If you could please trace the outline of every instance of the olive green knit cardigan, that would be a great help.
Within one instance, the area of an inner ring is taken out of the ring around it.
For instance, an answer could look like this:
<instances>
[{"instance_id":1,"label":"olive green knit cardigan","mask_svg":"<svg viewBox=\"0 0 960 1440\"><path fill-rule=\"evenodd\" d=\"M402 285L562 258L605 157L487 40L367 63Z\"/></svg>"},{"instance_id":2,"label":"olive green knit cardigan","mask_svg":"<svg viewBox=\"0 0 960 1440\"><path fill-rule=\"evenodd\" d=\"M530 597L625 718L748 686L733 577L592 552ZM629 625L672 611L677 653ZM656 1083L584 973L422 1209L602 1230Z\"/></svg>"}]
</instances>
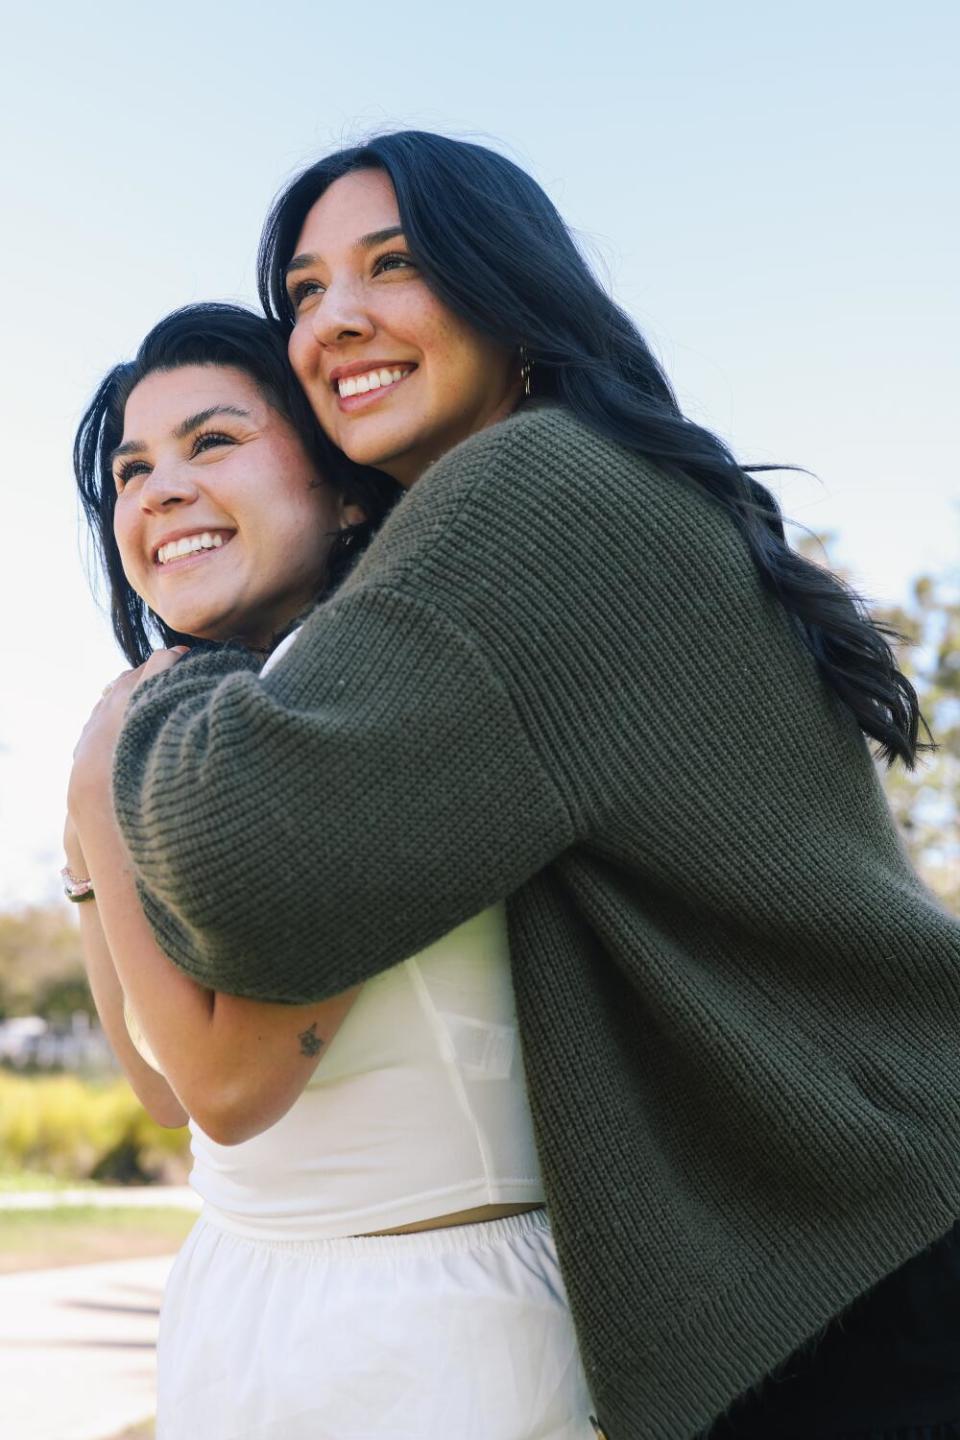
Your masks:
<instances>
[{"instance_id":1,"label":"olive green knit cardigan","mask_svg":"<svg viewBox=\"0 0 960 1440\"><path fill-rule=\"evenodd\" d=\"M116 752L115 803L158 942L182 970L221 991L296 1003L329 997L393 965L505 896L522 1048L549 1212L591 1391L609 1440L687 1440L856 1296L950 1226L960 1211L960 922L941 908L907 863L866 742L760 578L728 513L692 484L597 436L558 406L539 406L471 438L434 465L403 500L340 593L313 613L286 654L263 680L240 648L189 657L136 693Z\"/></svg>"}]
</instances>

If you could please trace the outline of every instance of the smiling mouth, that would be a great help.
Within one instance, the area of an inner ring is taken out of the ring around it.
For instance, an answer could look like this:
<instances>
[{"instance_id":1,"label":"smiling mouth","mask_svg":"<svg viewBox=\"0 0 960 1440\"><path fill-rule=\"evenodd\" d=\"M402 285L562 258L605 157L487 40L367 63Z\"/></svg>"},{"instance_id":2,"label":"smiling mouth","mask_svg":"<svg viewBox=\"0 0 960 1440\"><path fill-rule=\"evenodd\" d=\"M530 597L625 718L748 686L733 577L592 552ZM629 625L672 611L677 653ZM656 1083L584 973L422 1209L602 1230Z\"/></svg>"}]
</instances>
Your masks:
<instances>
[{"instance_id":1,"label":"smiling mouth","mask_svg":"<svg viewBox=\"0 0 960 1440\"><path fill-rule=\"evenodd\" d=\"M377 394L382 391L391 390L413 373L417 366L409 364L402 364L394 366L372 367L369 371L339 378L332 382L332 387L341 401Z\"/></svg>"},{"instance_id":2,"label":"smiling mouth","mask_svg":"<svg viewBox=\"0 0 960 1440\"><path fill-rule=\"evenodd\" d=\"M161 569L180 568L188 562L208 557L225 547L232 539L235 532L218 530L199 532L170 542L159 547L154 558L155 565Z\"/></svg>"}]
</instances>

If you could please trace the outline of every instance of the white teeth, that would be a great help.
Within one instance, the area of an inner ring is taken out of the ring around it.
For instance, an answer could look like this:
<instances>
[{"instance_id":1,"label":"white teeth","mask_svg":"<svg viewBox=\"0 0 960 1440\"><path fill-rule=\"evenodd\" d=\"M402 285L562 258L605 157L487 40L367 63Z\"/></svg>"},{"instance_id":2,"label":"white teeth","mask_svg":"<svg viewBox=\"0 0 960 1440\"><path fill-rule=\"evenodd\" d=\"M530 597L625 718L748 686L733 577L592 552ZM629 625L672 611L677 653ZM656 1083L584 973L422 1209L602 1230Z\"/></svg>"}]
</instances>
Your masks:
<instances>
[{"instance_id":1,"label":"white teeth","mask_svg":"<svg viewBox=\"0 0 960 1440\"><path fill-rule=\"evenodd\" d=\"M345 398L387 386L398 382L411 372L406 369L385 367L363 374L341 379L337 381L339 396Z\"/></svg>"},{"instance_id":2,"label":"white teeth","mask_svg":"<svg viewBox=\"0 0 960 1440\"><path fill-rule=\"evenodd\" d=\"M202 532L170 542L160 547L157 553L157 562L162 565L173 559L204 549L221 548L224 542L222 535L209 532Z\"/></svg>"}]
</instances>

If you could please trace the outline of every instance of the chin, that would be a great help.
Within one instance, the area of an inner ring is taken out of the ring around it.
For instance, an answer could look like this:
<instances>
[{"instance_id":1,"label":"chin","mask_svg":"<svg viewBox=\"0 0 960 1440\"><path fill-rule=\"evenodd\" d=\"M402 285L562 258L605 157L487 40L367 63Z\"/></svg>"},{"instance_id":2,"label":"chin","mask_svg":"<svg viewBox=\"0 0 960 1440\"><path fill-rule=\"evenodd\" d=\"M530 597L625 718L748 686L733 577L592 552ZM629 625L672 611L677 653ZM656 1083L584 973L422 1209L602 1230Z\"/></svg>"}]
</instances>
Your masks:
<instances>
[{"instance_id":1,"label":"chin","mask_svg":"<svg viewBox=\"0 0 960 1440\"><path fill-rule=\"evenodd\" d=\"M221 619L218 624L217 618L205 617L194 613L185 615L167 614L161 617L167 626L178 633L197 640L218 641L227 638L228 628Z\"/></svg>"},{"instance_id":2,"label":"chin","mask_svg":"<svg viewBox=\"0 0 960 1440\"><path fill-rule=\"evenodd\" d=\"M422 444L415 427L408 424L400 425L387 419L371 415L359 421L342 426L338 433L334 430L335 442L354 463L369 465L386 470L394 459L399 461L412 449Z\"/></svg>"}]
</instances>

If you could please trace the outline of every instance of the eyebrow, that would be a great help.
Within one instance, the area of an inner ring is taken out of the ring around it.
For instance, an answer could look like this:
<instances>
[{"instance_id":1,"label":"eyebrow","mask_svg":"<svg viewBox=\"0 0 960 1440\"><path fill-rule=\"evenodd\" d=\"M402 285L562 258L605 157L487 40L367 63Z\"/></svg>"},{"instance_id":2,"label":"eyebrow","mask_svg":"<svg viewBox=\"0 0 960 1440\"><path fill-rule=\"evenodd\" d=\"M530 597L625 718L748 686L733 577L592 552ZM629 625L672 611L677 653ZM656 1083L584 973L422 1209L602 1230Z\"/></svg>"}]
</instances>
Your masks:
<instances>
[{"instance_id":1,"label":"eyebrow","mask_svg":"<svg viewBox=\"0 0 960 1440\"><path fill-rule=\"evenodd\" d=\"M360 237L353 242L352 248L356 250L366 250L392 239L403 235L403 228L400 224L371 232ZM293 257L285 268L284 275L310 267L319 262L320 257L313 253L303 253Z\"/></svg>"},{"instance_id":2,"label":"eyebrow","mask_svg":"<svg viewBox=\"0 0 960 1440\"><path fill-rule=\"evenodd\" d=\"M184 439L216 415L229 415L242 418L251 418L250 413L242 408L228 404L217 404L188 417L175 427L171 437L177 440ZM112 451L109 457L109 463L111 467L117 459L129 454L141 452L149 448L144 441L130 440L122 443Z\"/></svg>"}]
</instances>

